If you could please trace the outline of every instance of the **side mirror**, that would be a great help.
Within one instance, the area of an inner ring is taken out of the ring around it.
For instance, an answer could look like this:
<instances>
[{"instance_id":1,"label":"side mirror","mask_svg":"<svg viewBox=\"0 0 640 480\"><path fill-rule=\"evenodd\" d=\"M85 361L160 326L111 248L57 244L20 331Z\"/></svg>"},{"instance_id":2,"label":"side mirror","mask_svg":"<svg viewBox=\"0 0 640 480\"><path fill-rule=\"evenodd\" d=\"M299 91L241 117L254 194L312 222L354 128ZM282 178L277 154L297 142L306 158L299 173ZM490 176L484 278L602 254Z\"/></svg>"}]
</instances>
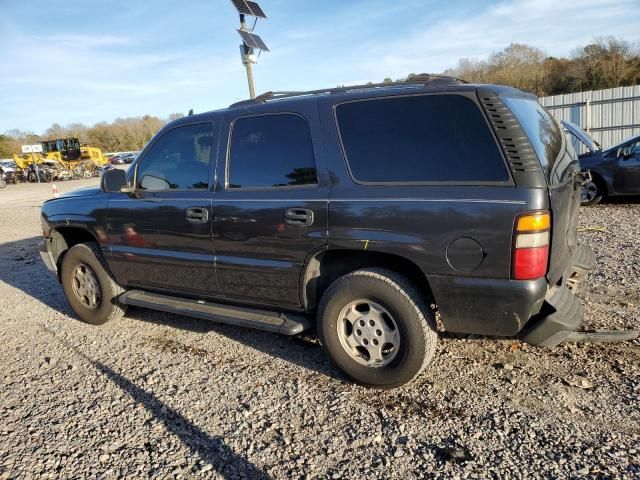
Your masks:
<instances>
[{"instance_id":1,"label":"side mirror","mask_svg":"<svg viewBox=\"0 0 640 480\"><path fill-rule=\"evenodd\" d=\"M632 156L632 149L629 147L622 147L618 149L617 156L619 157L628 158Z\"/></svg>"},{"instance_id":2,"label":"side mirror","mask_svg":"<svg viewBox=\"0 0 640 480\"><path fill-rule=\"evenodd\" d=\"M122 192L123 187L127 187L127 180L125 171L118 169L113 169L105 172L102 177L101 182L101 190L104 192Z\"/></svg>"}]
</instances>

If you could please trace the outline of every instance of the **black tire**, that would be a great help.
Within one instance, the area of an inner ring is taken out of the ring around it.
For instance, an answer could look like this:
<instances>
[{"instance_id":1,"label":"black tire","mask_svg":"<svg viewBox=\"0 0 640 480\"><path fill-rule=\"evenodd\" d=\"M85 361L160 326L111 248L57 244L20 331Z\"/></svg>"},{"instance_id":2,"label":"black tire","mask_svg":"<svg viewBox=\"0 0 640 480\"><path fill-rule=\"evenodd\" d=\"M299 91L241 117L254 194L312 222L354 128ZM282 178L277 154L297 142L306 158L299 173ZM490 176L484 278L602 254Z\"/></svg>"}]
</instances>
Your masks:
<instances>
[{"instance_id":1,"label":"black tire","mask_svg":"<svg viewBox=\"0 0 640 480\"><path fill-rule=\"evenodd\" d=\"M323 347L333 362L347 375L358 383L379 388L394 388L410 382L430 363L436 351L437 337L434 315L421 296L406 278L392 271L379 268L371 268L354 271L334 281L323 295L319 306L317 322L318 334ZM369 366L359 363L342 344L338 333L339 317L345 306L361 299L365 299L381 306L389 312L397 326L400 342L397 352L391 361L383 366Z\"/></svg>"},{"instance_id":2,"label":"black tire","mask_svg":"<svg viewBox=\"0 0 640 480\"><path fill-rule=\"evenodd\" d=\"M586 184L582 187L581 206L592 206L598 204L604 197L604 190L603 186L601 182L598 178L594 177L591 181Z\"/></svg>"},{"instance_id":3,"label":"black tire","mask_svg":"<svg viewBox=\"0 0 640 480\"><path fill-rule=\"evenodd\" d=\"M97 243L90 242L76 245L67 251L62 259L61 272L62 285L68 302L81 321L94 325L101 325L109 321L121 318L126 313L126 305L119 302L118 298L125 290L112 279ZM100 288L98 304L93 309L86 306L74 290L73 284L75 270L81 266L89 267Z\"/></svg>"}]
</instances>

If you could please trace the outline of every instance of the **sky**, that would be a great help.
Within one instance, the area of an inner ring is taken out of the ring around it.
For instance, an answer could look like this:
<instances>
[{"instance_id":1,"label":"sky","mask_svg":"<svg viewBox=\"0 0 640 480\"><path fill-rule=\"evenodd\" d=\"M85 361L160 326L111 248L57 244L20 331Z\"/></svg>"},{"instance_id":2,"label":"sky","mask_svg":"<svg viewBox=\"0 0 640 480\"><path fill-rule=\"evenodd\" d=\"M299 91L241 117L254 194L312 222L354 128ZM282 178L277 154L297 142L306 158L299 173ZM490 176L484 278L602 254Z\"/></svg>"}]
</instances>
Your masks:
<instances>
[{"instance_id":1,"label":"sky","mask_svg":"<svg viewBox=\"0 0 640 480\"><path fill-rule=\"evenodd\" d=\"M0 133L16 128L41 134L54 122L63 125L80 122L88 125L117 118L150 114L165 118L173 112L201 112L225 107L248 96L247 79L239 54L238 16L231 0L0 0ZM455 66L459 57L482 59L514 42L525 43L543 49L548 55L566 56L595 37L611 35L640 44L640 0L320 0L258 0L269 18L258 21L256 30L272 51L261 55L254 71L257 93L273 90L303 90L401 78L410 73L439 72Z\"/></svg>"}]
</instances>

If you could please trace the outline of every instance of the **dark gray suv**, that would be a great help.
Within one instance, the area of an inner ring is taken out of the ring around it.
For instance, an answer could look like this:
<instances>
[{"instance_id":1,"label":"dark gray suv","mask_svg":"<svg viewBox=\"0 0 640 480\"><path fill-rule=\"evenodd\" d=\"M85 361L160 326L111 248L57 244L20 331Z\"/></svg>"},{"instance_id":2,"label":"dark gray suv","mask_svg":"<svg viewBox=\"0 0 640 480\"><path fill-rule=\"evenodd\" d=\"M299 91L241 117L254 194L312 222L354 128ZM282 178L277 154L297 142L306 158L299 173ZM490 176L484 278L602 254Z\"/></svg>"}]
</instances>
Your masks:
<instances>
[{"instance_id":1,"label":"dark gray suv","mask_svg":"<svg viewBox=\"0 0 640 480\"><path fill-rule=\"evenodd\" d=\"M578 160L559 127L534 96L503 86L466 84L456 79L427 75L408 82L281 94L269 93L226 109L177 119L161 130L140 154L126 175L120 170L105 172L101 187L79 190L44 203L42 210L43 231L42 256L61 281L69 302L81 320L98 325L123 314L129 304L292 335L315 326L322 344L333 361L354 380L377 387L394 387L410 381L427 365L437 349L436 310L448 332L515 337L536 345L556 346L580 325L584 311L574 292L580 280L595 264L593 252L577 243L576 229L582 182Z\"/></svg>"}]
</instances>

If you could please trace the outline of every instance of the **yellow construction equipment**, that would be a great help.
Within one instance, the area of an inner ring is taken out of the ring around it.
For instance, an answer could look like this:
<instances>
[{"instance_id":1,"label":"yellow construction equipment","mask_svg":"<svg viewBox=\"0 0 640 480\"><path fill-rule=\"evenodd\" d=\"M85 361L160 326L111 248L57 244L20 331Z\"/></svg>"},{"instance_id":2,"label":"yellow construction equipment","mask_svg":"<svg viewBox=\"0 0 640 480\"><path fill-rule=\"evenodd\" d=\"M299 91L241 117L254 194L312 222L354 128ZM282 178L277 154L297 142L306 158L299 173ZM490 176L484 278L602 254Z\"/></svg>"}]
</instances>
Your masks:
<instances>
[{"instance_id":1,"label":"yellow construction equipment","mask_svg":"<svg viewBox=\"0 0 640 480\"><path fill-rule=\"evenodd\" d=\"M42 178L55 178L59 175L78 178L93 176L97 173L97 169L108 164L108 160L104 156L99 148L86 146L81 146L78 138L66 138L40 142L43 148L43 153L34 153L19 155L14 153L14 160L24 177L29 181L37 181L38 175ZM45 177L44 172L40 172L41 168L48 172Z\"/></svg>"},{"instance_id":2,"label":"yellow construction equipment","mask_svg":"<svg viewBox=\"0 0 640 480\"><path fill-rule=\"evenodd\" d=\"M83 162L89 161L96 167L101 167L109 163L99 148L86 146L80 146L80 141L76 138L67 138L63 139L48 140L41 143L43 147L43 152L47 159L56 160L62 164L66 169L73 170L79 166Z\"/></svg>"}]
</instances>

